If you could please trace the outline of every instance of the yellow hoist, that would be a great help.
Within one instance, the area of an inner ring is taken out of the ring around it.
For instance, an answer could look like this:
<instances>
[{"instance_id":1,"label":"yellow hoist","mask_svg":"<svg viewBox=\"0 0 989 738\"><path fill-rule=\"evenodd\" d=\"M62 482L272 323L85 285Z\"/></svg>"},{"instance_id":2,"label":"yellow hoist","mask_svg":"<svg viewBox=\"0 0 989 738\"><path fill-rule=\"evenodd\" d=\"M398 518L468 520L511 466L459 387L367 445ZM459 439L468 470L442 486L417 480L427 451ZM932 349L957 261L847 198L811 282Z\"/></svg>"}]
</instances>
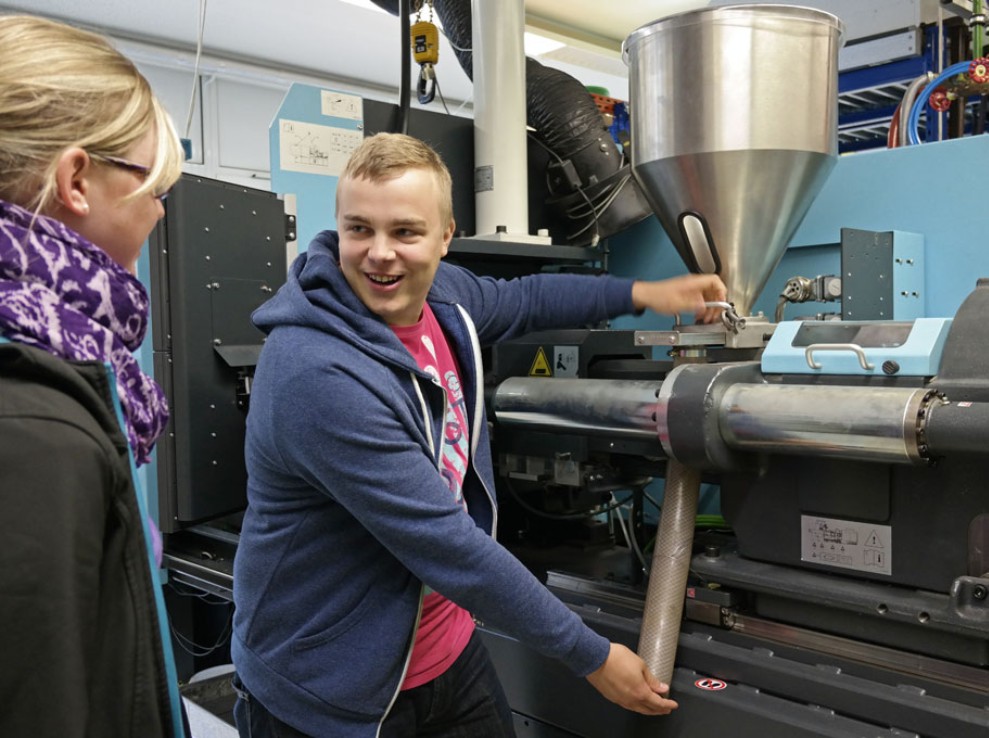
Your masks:
<instances>
[{"instance_id":1,"label":"yellow hoist","mask_svg":"<svg viewBox=\"0 0 989 738\"><path fill-rule=\"evenodd\" d=\"M439 40L438 30L433 21L433 0L428 0L418 4L415 21L410 27L411 43L414 59L420 66L420 71L417 87L418 100L422 104L427 104L434 99L436 90L434 65L438 62ZM422 9L424 5L428 5L429 15L427 20L422 20Z\"/></svg>"}]
</instances>

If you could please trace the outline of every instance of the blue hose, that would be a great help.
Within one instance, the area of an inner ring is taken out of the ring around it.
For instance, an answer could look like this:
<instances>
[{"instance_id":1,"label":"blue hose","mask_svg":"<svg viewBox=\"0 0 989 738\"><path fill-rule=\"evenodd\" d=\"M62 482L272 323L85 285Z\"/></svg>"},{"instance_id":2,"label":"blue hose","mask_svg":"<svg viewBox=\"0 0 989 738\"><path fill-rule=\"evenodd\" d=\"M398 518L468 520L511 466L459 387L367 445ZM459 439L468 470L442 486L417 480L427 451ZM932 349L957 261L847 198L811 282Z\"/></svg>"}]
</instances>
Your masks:
<instances>
[{"instance_id":1,"label":"blue hose","mask_svg":"<svg viewBox=\"0 0 989 738\"><path fill-rule=\"evenodd\" d=\"M921 143L918 132L920 113L929 100L930 96L942 83L955 76L967 72L971 61L963 61L952 65L943 71L940 75L930 82L918 96L911 109L908 121L908 139L910 144L917 144Z\"/></svg>"}]
</instances>

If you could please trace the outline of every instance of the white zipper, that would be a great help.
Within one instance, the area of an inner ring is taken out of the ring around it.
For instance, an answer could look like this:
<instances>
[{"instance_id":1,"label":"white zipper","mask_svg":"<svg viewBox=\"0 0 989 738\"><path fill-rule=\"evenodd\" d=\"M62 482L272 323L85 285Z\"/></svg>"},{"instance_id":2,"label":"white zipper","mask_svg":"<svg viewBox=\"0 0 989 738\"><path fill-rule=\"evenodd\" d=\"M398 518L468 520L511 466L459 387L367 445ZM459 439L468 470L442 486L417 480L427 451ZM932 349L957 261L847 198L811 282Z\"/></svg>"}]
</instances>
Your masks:
<instances>
[{"instance_id":1,"label":"white zipper","mask_svg":"<svg viewBox=\"0 0 989 738\"><path fill-rule=\"evenodd\" d=\"M405 658L402 671L398 685L378 725L376 737L380 736L381 729L401 691L411 660L414 649L415 638L422 615L425 592L425 585L423 584L420 589L416 618L412 631L413 635ZM420 403L420 407L423 415L427 438L431 452L436 460L438 468L441 461L437 453L432 431L431 417L426 401L419 384L419 379L414 373L410 372L411 379ZM447 402L444 391L444 417L446 416Z\"/></svg>"},{"instance_id":2,"label":"white zipper","mask_svg":"<svg viewBox=\"0 0 989 738\"><path fill-rule=\"evenodd\" d=\"M410 665L415 643L415 638L422 615L425 592L425 585L421 585L420 590L418 606L414 627L412 631L413 635L408 651L405 658L400 679L395 691L378 724L375 738L379 738L381 729L402 690L402 685L404 684L407 672Z\"/></svg>"},{"instance_id":3,"label":"white zipper","mask_svg":"<svg viewBox=\"0 0 989 738\"><path fill-rule=\"evenodd\" d=\"M435 441L432 434L431 417L428 406L418 382L418 378L414 373L410 372L412 382L419 400L430 450L435 459L437 456ZM444 406L446 401L444 400Z\"/></svg>"},{"instance_id":4,"label":"white zipper","mask_svg":"<svg viewBox=\"0 0 989 738\"><path fill-rule=\"evenodd\" d=\"M474 382L475 396L474 423L471 429L470 445L470 463L476 474L490 502L492 513L492 522L491 537L496 539L498 519L498 508L494 497L486 485L482 476L478 473L475 465L476 451L479 440L479 430L481 421L483 417L483 405L484 397L481 382L483 375L483 367L481 363L481 354L480 343L472 320L467 312L461 305L457 304L456 306L465 322L471 342L472 352L472 358L474 362Z\"/></svg>"}]
</instances>

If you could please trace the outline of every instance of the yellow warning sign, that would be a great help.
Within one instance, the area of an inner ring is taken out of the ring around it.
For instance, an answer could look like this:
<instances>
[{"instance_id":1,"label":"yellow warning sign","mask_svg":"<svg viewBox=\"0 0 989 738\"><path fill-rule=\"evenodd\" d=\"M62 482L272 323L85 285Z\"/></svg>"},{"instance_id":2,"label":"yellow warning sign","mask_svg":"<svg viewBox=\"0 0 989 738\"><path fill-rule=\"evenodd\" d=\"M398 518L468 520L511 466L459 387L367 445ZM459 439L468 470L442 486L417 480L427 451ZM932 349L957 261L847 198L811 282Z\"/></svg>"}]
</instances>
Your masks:
<instances>
[{"instance_id":1,"label":"yellow warning sign","mask_svg":"<svg viewBox=\"0 0 989 738\"><path fill-rule=\"evenodd\" d=\"M543 348L539 347L529 371L529 376L536 377L552 377L552 369L545 352Z\"/></svg>"}]
</instances>

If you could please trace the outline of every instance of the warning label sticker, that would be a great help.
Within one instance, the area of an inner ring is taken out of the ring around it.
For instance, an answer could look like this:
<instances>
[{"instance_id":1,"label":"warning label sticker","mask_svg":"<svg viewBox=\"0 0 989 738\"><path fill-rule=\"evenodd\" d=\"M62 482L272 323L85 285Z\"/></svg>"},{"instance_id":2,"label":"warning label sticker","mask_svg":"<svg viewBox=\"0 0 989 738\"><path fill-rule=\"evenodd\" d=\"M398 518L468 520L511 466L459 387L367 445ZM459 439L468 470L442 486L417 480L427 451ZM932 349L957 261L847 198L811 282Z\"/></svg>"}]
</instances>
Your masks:
<instances>
[{"instance_id":1,"label":"warning label sticker","mask_svg":"<svg viewBox=\"0 0 989 738\"><path fill-rule=\"evenodd\" d=\"M851 569L874 574L892 576L892 526L803 515L801 519L801 560L826 566Z\"/></svg>"},{"instance_id":2,"label":"warning label sticker","mask_svg":"<svg viewBox=\"0 0 989 738\"><path fill-rule=\"evenodd\" d=\"M538 349L529 371L529 376L536 377L550 377L554 375L545 351L541 345Z\"/></svg>"},{"instance_id":3,"label":"warning label sticker","mask_svg":"<svg viewBox=\"0 0 989 738\"><path fill-rule=\"evenodd\" d=\"M728 685L722 680L714 678L703 678L695 681L694 686L699 689L706 691L718 691L726 689Z\"/></svg>"},{"instance_id":4,"label":"warning label sticker","mask_svg":"<svg viewBox=\"0 0 989 738\"><path fill-rule=\"evenodd\" d=\"M553 364L554 374L556 378L569 377L578 377L579 355L579 351L577 346L554 346L554 360Z\"/></svg>"}]
</instances>

